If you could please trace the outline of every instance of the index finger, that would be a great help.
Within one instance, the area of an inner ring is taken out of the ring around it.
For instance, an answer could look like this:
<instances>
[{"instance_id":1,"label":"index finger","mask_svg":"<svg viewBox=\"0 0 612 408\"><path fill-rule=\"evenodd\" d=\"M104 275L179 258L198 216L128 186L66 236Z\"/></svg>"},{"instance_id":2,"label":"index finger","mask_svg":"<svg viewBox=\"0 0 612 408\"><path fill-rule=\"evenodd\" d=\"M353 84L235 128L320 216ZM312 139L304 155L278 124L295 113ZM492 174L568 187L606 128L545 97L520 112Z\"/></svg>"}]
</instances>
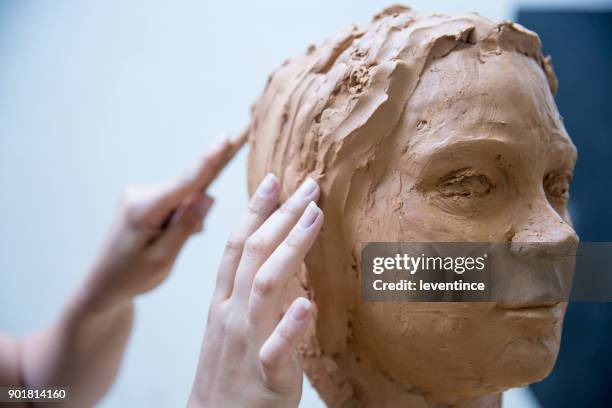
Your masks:
<instances>
[{"instance_id":1,"label":"index finger","mask_svg":"<svg viewBox=\"0 0 612 408\"><path fill-rule=\"evenodd\" d=\"M232 160L235 155L247 141L248 137L248 126L236 139L232 141L228 141L225 139L228 145L226 150L224 151L219 160L219 164L210 173L210 179L206 181L202 190L203 192L208 186L218 175L223 168Z\"/></svg>"},{"instance_id":2,"label":"index finger","mask_svg":"<svg viewBox=\"0 0 612 408\"><path fill-rule=\"evenodd\" d=\"M204 154L195 167L184 175L163 185L152 198L145 212L144 217L148 219L156 219L162 221L167 220L170 215L179 205L184 200L189 196L193 194L198 194L206 190L210 184L218 175L225 166L229 163L236 153L247 139L241 137L235 142L230 142L225 138L218 142Z\"/></svg>"}]
</instances>

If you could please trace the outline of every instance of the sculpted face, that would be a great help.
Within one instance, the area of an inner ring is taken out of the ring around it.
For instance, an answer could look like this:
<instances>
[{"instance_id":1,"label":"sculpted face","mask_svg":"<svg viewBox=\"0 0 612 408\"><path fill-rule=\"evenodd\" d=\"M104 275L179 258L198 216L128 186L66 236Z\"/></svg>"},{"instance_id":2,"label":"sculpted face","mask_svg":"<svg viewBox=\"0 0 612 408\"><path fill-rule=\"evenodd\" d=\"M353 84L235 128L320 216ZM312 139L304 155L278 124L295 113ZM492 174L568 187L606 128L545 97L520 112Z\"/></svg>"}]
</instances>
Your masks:
<instances>
[{"instance_id":1,"label":"sculpted face","mask_svg":"<svg viewBox=\"0 0 612 408\"><path fill-rule=\"evenodd\" d=\"M373 186L374 204L368 205L366 197L351 197L350 201L362 203L353 211L360 213L345 218L355 253L359 251L361 242L393 241L438 242L472 241L477 242L532 242L561 243L574 242L578 239L570 224L566 206L576 151L561 123L541 68L531 59L516 53L489 56L484 63L479 63L474 49L463 49L435 62L427 69L406 107L395 139L390 144L389 166L381 181ZM501 390L542 379L552 369L558 350L565 306L561 304L538 303L536 292L549 289L532 287L533 301L508 305L477 302L460 304L452 303L358 302L353 317L355 348L365 350L397 381L416 385L425 391L459 398ZM360 228L365 217L374 217L381 221L372 223L368 229Z\"/></svg>"},{"instance_id":2,"label":"sculpted face","mask_svg":"<svg viewBox=\"0 0 612 408\"><path fill-rule=\"evenodd\" d=\"M304 371L328 405L396 406L400 404L418 407L469 401L472 407L498 405L500 391L542 379L551 371L558 351L565 304L544 299L552 287L537 283L529 284L522 299L502 303L475 303L363 302L360 295L360 244L368 242L492 242L564 244L578 242L566 209L576 151L565 130L552 96L557 84L548 61L541 56L538 36L521 27L507 23L495 24L477 15L453 16L418 14L397 5L380 13L367 27L352 27L299 58L287 62L273 74L254 108L250 129L249 182L250 192L270 170L279 176L286 196L308 175L319 180L326 223L300 274L287 288L287 297L308 296L316 306L316 319L300 350ZM547 247L518 252L517 260L541 256ZM558 268L553 261L545 269Z\"/></svg>"}]
</instances>

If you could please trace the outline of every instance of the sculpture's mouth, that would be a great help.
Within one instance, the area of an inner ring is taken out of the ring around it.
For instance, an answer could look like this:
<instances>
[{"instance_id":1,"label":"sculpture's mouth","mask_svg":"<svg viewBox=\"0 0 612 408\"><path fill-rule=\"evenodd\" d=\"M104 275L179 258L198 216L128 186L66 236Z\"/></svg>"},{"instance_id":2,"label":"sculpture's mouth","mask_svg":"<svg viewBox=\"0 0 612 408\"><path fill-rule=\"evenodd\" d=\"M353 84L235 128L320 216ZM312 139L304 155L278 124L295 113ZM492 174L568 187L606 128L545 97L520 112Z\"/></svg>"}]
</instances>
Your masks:
<instances>
[{"instance_id":1,"label":"sculpture's mouth","mask_svg":"<svg viewBox=\"0 0 612 408\"><path fill-rule=\"evenodd\" d=\"M555 308L560 302L550 302L518 303L499 303L495 306L502 309L516 311L536 311L541 309L546 310Z\"/></svg>"},{"instance_id":2,"label":"sculpture's mouth","mask_svg":"<svg viewBox=\"0 0 612 408\"><path fill-rule=\"evenodd\" d=\"M542 302L538 303L527 303L505 304L497 304L496 307L504 311L506 315L511 318L530 319L546 321L550 322L558 320L561 306L559 302L553 302L549 303Z\"/></svg>"}]
</instances>

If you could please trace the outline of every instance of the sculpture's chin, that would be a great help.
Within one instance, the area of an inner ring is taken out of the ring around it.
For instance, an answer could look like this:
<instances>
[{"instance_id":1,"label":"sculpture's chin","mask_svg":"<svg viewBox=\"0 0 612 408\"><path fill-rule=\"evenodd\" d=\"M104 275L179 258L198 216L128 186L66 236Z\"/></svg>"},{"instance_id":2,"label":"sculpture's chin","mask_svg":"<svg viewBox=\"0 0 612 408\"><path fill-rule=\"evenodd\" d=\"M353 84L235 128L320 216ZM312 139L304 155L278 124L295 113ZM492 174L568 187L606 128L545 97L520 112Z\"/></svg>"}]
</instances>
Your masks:
<instances>
[{"instance_id":1,"label":"sculpture's chin","mask_svg":"<svg viewBox=\"0 0 612 408\"><path fill-rule=\"evenodd\" d=\"M413 312L405 313L403 318L414 323L402 329L397 326L377 326L380 336L366 336L360 333L359 340L370 339L364 343L355 339L354 349L372 357L378 370L388 374L394 382L406 388L414 387L417 392L424 394L433 402L451 404L493 394L539 381L546 377L553 368L559 348L559 337L563 316L564 306L560 305L544 308L508 310L476 303L468 305L440 305L436 313L418 314ZM442 307L448 310L456 309L455 313L441 314ZM431 330L423 330L426 326Z\"/></svg>"},{"instance_id":2,"label":"sculpture's chin","mask_svg":"<svg viewBox=\"0 0 612 408\"><path fill-rule=\"evenodd\" d=\"M498 369L499 375L498 383L505 389L522 386L540 381L548 376L554 367L559 347L558 340L553 336L549 339L535 339L523 338L508 346L506 355L500 357Z\"/></svg>"},{"instance_id":3,"label":"sculpture's chin","mask_svg":"<svg viewBox=\"0 0 612 408\"><path fill-rule=\"evenodd\" d=\"M548 348L546 341L536 340L524 340L526 344L509 346L503 356L497 361L488 366L477 367L472 362L466 361L454 372L431 369L431 373L437 373L437 382L431 378L423 384L421 389L417 384L416 388L428 395L428 400L438 403L451 404L476 399L483 396L501 393L509 389L523 386L540 381L548 376L553 369L557 354L557 349Z\"/></svg>"},{"instance_id":4,"label":"sculpture's chin","mask_svg":"<svg viewBox=\"0 0 612 408\"><path fill-rule=\"evenodd\" d=\"M548 339L521 337L506 346L504 352L500 353L497 359L493 358L490 366L480 368L480 372L487 373L477 381L467 382L457 378L448 378L446 384L450 384L438 398L443 402L455 402L501 392L514 388L523 386L540 381L548 376L554 367L559 345L555 335L551 334ZM466 361L466 367L471 367L476 371L476 367ZM459 384L457 388L453 389L452 384Z\"/></svg>"}]
</instances>

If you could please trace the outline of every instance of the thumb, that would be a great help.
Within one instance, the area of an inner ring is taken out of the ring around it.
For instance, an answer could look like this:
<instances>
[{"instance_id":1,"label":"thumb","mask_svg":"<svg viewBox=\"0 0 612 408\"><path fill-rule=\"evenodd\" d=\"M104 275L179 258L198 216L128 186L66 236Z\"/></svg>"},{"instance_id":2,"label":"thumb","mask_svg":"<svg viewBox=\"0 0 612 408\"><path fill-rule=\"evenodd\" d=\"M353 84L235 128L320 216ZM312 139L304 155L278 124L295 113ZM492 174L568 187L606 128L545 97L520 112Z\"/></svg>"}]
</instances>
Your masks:
<instances>
[{"instance_id":1,"label":"thumb","mask_svg":"<svg viewBox=\"0 0 612 408\"><path fill-rule=\"evenodd\" d=\"M298 297L291 305L273 332L260 349L259 358L266 385L273 390L280 392L291 390L301 386L302 379L299 365L296 360L295 352L299 342L305 333L312 316L312 303L304 297Z\"/></svg>"}]
</instances>

